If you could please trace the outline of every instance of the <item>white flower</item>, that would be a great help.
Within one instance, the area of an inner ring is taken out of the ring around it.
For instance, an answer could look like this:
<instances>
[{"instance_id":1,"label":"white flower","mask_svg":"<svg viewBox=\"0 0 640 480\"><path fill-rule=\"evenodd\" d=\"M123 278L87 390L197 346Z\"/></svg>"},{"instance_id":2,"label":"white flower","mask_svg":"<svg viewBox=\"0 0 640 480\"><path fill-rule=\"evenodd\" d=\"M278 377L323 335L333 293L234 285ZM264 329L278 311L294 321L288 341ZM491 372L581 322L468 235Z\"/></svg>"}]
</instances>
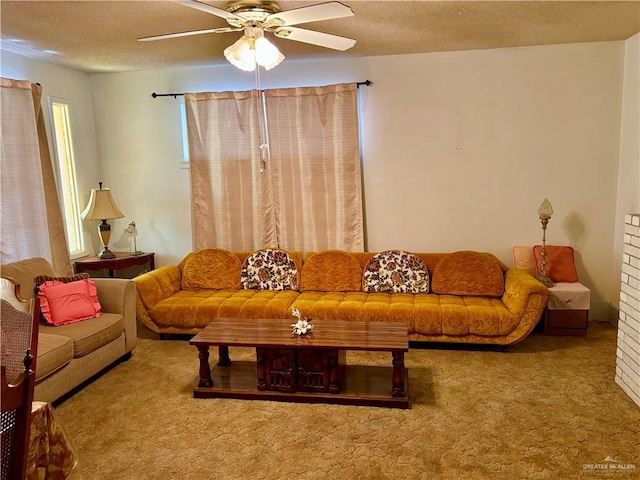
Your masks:
<instances>
[{"instance_id":1,"label":"white flower","mask_svg":"<svg viewBox=\"0 0 640 480\"><path fill-rule=\"evenodd\" d=\"M302 335L313 332L314 326L310 323L311 321L306 319L302 319L295 323L296 324L291 324L292 333L298 335Z\"/></svg>"}]
</instances>

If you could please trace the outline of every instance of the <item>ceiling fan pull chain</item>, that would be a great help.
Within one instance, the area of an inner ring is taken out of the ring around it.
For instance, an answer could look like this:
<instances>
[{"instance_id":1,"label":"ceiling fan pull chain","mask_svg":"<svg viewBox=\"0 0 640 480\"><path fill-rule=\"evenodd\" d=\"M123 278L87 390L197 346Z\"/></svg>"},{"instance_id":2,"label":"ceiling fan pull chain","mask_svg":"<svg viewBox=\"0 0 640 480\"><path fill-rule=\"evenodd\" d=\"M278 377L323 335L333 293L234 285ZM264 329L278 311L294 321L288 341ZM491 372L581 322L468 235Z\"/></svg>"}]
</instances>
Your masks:
<instances>
[{"instance_id":1,"label":"ceiling fan pull chain","mask_svg":"<svg viewBox=\"0 0 640 480\"><path fill-rule=\"evenodd\" d=\"M266 114L263 93L261 88L260 75L260 66L256 65L255 73L256 83L256 89L260 98L260 103L259 111L260 117L259 121L260 129L259 133L260 137L260 145L259 147L261 152L260 171L261 175L266 170L267 164L270 154L266 130Z\"/></svg>"},{"instance_id":2,"label":"ceiling fan pull chain","mask_svg":"<svg viewBox=\"0 0 640 480\"><path fill-rule=\"evenodd\" d=\"M260 69L258 65L256 65L256 68L254 72L256 81L256 88L260 93L261 89L260 74Z\"/></svg>"},{"instance_id":3,"label":"ceiling fan pull chain","mask_svg":"<svg viewBox=\"0 0 640 480\"><path fill-rule=\"evenodd\" d=\"M265 171L267 164L267 160L269 156L269 145L267 144L261 144L259 148L260 148L261 152L261 164L260 171L261 175Z\"/></svg>"}]
</instances>

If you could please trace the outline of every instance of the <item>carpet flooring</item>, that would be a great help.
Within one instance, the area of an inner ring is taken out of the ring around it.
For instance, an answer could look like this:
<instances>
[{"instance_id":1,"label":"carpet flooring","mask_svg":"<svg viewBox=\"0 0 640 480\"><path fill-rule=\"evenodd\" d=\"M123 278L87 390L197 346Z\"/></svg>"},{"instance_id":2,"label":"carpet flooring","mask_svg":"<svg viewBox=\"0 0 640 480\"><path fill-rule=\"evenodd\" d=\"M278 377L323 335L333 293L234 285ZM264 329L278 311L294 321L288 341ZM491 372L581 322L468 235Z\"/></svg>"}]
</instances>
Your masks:
<instances>
[{"instance_id":1,"label":"carpet flooring","mask_svg":"<svg viewBox=\"0 0 640 480\"><path fill-rule=\"evenodd\" d=\"M117 365L56 406L56 415L72 439L79 459L77 478L137 480L228 479L470 479L477 480L614 478L623 480L640 479L640 410L615 383L616 329L604 322L591 322L587 338L532 336L505 352L482 348L436 347L411 349L405 359L409 371L411 409L403 409L222 399L193 399L191 390L198 377L197 350L185 340L161 340L140 328L139 342L130 359ZM349 352L346 360L353 364L390 365L390 354ZM249 348L230 348L232 360L250 360L256 354Z\"/></svg>"}]
</instances>

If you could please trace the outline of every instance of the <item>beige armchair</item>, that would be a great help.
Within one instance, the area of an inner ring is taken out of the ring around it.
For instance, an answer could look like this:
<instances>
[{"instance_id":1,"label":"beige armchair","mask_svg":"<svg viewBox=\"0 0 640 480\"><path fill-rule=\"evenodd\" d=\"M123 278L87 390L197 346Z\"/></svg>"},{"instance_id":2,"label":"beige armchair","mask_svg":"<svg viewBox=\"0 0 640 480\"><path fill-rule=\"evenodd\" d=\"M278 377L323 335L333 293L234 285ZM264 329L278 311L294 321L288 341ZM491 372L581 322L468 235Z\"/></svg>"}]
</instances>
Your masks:
<instances>
[{"instance_id":1,"label":"beige armchair","mask_svg":"<svg viewBox=\"0 0 640 480\"><path fill-rule=\"evenodd\" d=\"M56 326L40 325L36 363L36 381L34 400L52 402L73 390L118 360L128 358L137 343L137 332L135 311L136 289L134 282L128 279L94 278L102 311L98 317L66 325ZM19 294L24 300L34 297L34 279L41 275L56 276L49 262L42 258L32 258L1 266L1 276L12 280L20 286Z\"/></svg>"}]
</instances>

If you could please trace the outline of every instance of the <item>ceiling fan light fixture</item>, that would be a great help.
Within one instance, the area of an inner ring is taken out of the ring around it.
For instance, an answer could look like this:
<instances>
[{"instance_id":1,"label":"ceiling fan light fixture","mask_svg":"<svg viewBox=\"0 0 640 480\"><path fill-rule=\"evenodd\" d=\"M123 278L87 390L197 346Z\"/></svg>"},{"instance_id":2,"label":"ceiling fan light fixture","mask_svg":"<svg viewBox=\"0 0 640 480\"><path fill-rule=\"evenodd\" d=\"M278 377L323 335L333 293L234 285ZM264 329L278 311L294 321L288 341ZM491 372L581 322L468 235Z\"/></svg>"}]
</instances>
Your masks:
<instances>
[{"instance_id":1,"label":"ceiling fan light fixture","mask_svg":"<svg viewBox=\"0 0 640 480\"><path fill-rule=\"evenodd\" d=\"M255 41L255 60L257 64L262 66L267 70L269 70L280 64L285 58L283 54L278 50L276 46L263 36L259 36Z\"/></svg>"},{"instance_id":2,"label":"ceiling fan light fixture","mask_svg":"<svg viewBox=\"0 0 640 480\"><path fill-rule=\"evenodd\" d=\"M245 30L245 35L233 44L224 50L224 54L228 61L239 69L246 71L254 71L257 64L268 70L272 69L283 61L285 57L269 40L264 37L264 33L262 29L257 27L247 27Z\"/></svg>"},{"instance_id":3,"label":"ceiling fan light fixture","mask_svg":"<svg viewBox=\"0 0 640 480\"><path fill-rule=\"evenodd\" d=\"M255 51L253 48L253 40L244 36L224 50L224 56L231 64L244 71L252 72L256 69Z\"/></svg>"}]
</instances>

